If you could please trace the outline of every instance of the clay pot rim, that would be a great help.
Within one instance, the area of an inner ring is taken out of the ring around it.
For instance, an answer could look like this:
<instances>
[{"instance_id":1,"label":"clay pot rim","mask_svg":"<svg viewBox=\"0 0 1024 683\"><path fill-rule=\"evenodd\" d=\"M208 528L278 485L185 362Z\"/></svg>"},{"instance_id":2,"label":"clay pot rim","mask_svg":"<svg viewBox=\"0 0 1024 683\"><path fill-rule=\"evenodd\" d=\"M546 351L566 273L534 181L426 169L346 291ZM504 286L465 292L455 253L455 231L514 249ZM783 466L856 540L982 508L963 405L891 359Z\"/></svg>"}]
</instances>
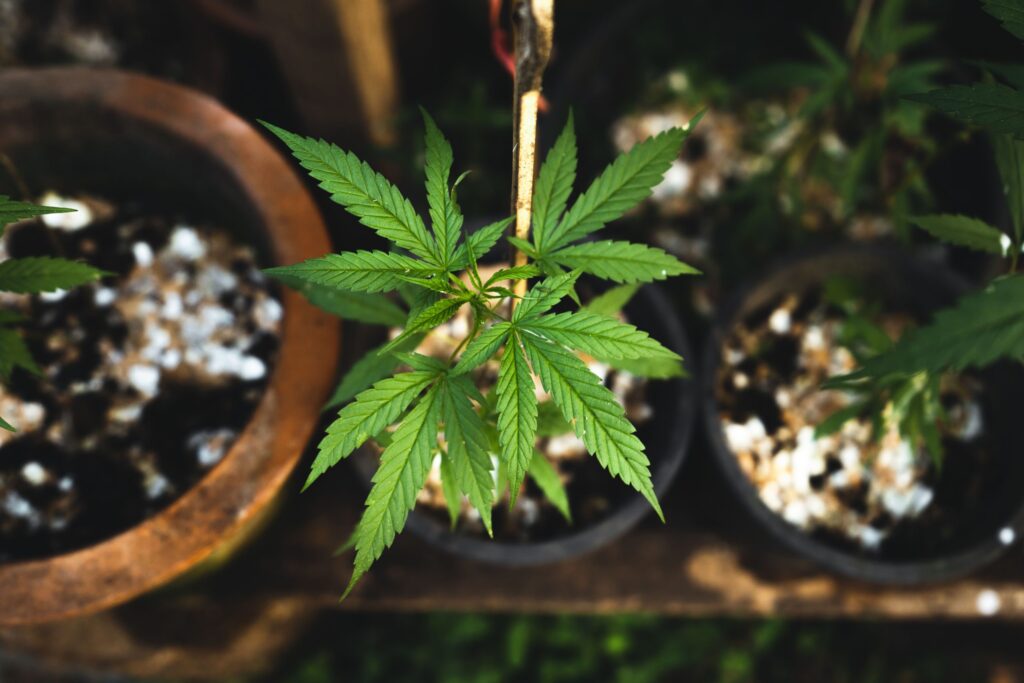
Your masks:
<instances>
[{"instance_id":1,"label":"clay pot rim","mask_svg":"<svg viewBox=\"0 0 1024 683\"><path fill-rule=\"evenodd\" d=\"M282 488L301 456L334 379L340 340L340 323L307 303L301 296L289 290L282 292L284 314L280 349L266 389L251 419L223 460L171 505L144 522L96 545L50 558L0 565L0 624L36 623L84 615L120 604L171 581L203 561L258 519ZM254 128L207 95L154 78L111 69L60 67L39 69L10 69L0 73L0 115L27 105L93 107L142 124L217 160L261 217L273 262L289 263L330 252L331 246L319 212L291 165Z\"/></svg>"},{"instance_id":2,"label":"clay pot rim","mask_svg":"<svg viewBox=\"0 0 1024 683\"><path fill-rule=\"evenodd\" d=\"M917 283L930 282L932 286L952 295L960 295L970 290L968 282L942 264L928 262L905 249L889 245L868 244L813 249L783 259L767 269L758 277L737 288L719 313L705 347L701 365L702 399L705 426L712 458L733 492L749 515L778 542L797 554L837 574L857 580L887 585L909 586L943 582L963 577L999 558L1009 548L994 535L979 539L960 550L928 559L904 561L890 561L859 556L816 539L792 525L762 503L752 483L740 468L738 460L726 442L715 396L717 371L721 361L721 344L748 300L764 283L778 279L782 273L829 259L858 259L880 261L909 270L918 275ZM1024 500L1006 520L1005 526L1015 530L1024 528Z\"/></svg>"}]
</instances>

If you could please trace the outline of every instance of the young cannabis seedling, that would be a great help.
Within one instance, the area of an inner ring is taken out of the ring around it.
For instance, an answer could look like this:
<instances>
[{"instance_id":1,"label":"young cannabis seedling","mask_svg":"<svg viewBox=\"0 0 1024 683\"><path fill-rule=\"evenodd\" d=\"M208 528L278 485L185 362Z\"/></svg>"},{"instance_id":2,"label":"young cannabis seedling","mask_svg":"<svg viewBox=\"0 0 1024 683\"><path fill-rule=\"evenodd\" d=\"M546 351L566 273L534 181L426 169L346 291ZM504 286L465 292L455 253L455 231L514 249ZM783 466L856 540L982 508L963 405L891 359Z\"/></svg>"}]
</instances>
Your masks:
<instances>
[{"instance_id":1,"label":"young cannabis seedling","mask_svg":"<svg viewBox=\"0 0 1024 683\"><path fill-rule=\"evenodd\" d=\"M679 373L681 358L643 332L604 313L586 310L551 312L566 297L575 299L574 286L582 273L630 286L698 272L660 249L619 241L586 239L649 196L678 153L688 131L674 128L642 143L617 159L569 206L578 158L572 118L551 150L539 174L534 192L531 240L507 239L529 257L525 265L502 269L485 280L478 266L512 224L510 217L467 235L451 178L453 149L426 112L426 191L431 231L400 191L354 155L324 141L296 135L265 123L337 203L393 244L397 250L342 252L267 271L272 275L306 292L313 302L332 310L396 310L388 299L376 307L364 297L397 290L410 305L409 313L396 316L403 332L356 364L343 380L335 400L355 399L342 409L322 440L306 486L371 438L384 448L354 539L355 565L346 595L402 529L438 452L444 489L465 495L491 535L491 508L504 494L495 487L493 455L513 502L536 457L538 410L535 375L564 419L605 469L642 494L661 517L644 448L618 401L577 354L582 352L610 363L653 362L655 375L668 376ZM471 310L470 334L448 359L428 357L413 351L424 336L453 317L465 305ZM474 370L493 357L500 362L496 387L485 396L474 380ZM507 285L513 281L538 280L519 297Z\"/></svg>"},{"instance_id":2,"label":"young cannabis seedling","mask_svg":"<svg viewBox=\"0 0 1024 683\"><path fill-rule=\"evenodd\" d=\"M827 387L858 391L872 400L866 405L877 406L900 400L905 404L922 406L923 413L899 424L902 434L925 442L934 456L940 455L934 434L934 422L942 417L941 410L934 410L936 388L942 373L985 367L1001 359L1024 359L1024 276L1016 273L1019 257L1024 247L1024 105L1024 91L992 82L965 86L952 86L912 97L916 100L934 105L960 121L982 127L992 134L995 155L1013 226L1010 234L977 218L948 214L913 217L910 221L942 241L1003 257L1007 263L1009 274L995 279L982 291L964 296L953 306L936 314L932 323L911 332L885 352L866 360L855 372L829 380ZM1024 0L982 0L983 7L1017 37L1024 40ZM1022 85L1020 66L985 64L986 68L1018 87Z\"/></svg>"},{"instance_id":3,"label":"young cannabis seedling","mask_svg":"<svg viewBox=\"0 0 1024 683\"><path fill-rule=\"evenodd\" d=\"M0 291L24 294L32 294L70 288L96 280L106 273L79 262L51 257L28 257L0 261ZM0 310L0 378L7 381L16 366L38 375L39 370L21 336L12 326L23 319L20 315L12 311ZM47 214L72 211L72 209L40 206L12 200L8 196L0 195L0 239L9 224ZM9 431L16 431L15 427L0 417L0 427Z\"/></svg>"}]
</instances>

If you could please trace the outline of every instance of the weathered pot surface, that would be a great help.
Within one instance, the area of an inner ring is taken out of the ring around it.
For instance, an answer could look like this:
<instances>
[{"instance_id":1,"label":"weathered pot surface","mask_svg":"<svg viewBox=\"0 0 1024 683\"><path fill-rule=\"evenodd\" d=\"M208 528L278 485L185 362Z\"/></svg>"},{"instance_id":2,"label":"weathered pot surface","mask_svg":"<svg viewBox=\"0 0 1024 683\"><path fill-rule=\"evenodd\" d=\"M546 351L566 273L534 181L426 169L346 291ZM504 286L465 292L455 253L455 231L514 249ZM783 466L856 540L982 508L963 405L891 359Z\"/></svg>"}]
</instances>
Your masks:
<instances>
[{"instance_id":1,"label":"weathered pot surface","mask_svg":"<svg viewBox=\"0 0 1024 683\"><path fill-rule=\"evenodd\" d=\"M266 264L291 263L328 252L331 246L316 207L288 163L250 126L210 98L183 87L120 71L49 67L41 70L9 70L0 74L0 151L10 157L32 191L88 192L113 198L143 198L148 205L200 212L256 247ZM171 581L240 539L268 510L301 456L332 383L341 331L336 320L312 307L296 292L282 291L284 315L280 350L266 391L250 421L221 462L166 509L133 528L91 547L46 559L0 565L0 624L10 625L70 618L120 604Z\"/></svg>"}]
</instances>

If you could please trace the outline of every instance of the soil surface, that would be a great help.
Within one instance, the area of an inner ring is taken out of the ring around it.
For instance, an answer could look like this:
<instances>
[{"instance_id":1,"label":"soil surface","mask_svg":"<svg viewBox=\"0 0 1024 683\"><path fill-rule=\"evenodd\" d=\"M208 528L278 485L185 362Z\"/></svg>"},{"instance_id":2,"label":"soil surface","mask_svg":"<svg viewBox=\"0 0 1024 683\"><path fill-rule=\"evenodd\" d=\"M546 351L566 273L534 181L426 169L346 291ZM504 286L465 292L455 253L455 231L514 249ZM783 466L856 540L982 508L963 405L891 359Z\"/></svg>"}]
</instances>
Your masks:
<instances>
[{"instance_id":1,"label":"soil surface","mask_svg":"<svg viewBox=\"0 0 1024 683\"><path fill-rule=\"evenodd\" d=\"M0 388L0 414L19 429L18 433L0 432L0 562L45 557L92 545L140 523L177 499L223 458L259 403L276 355L282 310L273 289L257 267L252 249L234 244L222 231L149 214L141 206L117 206L92 198L73 200L45 195L40 203L76 207L77 213L57 214L8 227L0 258L49 255L80 259L114 274L95 284L36 296L1 295L4 307L22 312L26 321L18 324L40 370L39 376L17 369L8 385Z\"/></svg>"}]
</instances>

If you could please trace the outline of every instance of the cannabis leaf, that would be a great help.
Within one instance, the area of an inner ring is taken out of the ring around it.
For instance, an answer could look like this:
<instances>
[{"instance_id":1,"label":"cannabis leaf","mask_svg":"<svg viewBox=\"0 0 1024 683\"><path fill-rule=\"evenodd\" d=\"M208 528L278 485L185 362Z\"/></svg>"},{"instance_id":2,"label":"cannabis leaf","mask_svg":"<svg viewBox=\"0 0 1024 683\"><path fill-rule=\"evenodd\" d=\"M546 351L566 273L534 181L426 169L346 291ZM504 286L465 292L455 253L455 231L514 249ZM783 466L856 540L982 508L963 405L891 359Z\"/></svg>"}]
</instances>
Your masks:
<instances>
[{"instance_id":1,"label":"cannabis leaf","mask_svg":"<svg viewBox=\"0 0 1024 683\"><path fill-rule=\"evenodd\" d=\"M351 153L325 141L297 135L265 122L260 121L264 126L285 143L300 162L331 196L332 200L342 205L362 223L390 241L435 265L439 265L436 242L427 232L422 220L405 197L388 181Z\"/></svg>"},{"instance_id":2,"label":"cannabis leaf","mask_svg":"<svg viewBox=\"0 0 1024 683\"><path fill-rule=\"evenodd\" d=\"M1000 230L980 220L961 215L933 215L927 216L912 217L907 220L917 225L938 239L950 243L1003 256L1009 243L1009 238ZM1006 245L1002 244L1005 239Z\"/></svg>"},{"instance_id":3,"label":"cannabis leaf","mask_svg":"<svg viewBox=\"0 0 1024 683\"><path fill-rule=\"evenodd\" d=\"M604 468L641 493L664 521L664 516L653 489L649 467L649 461L644 453L643 445L635 435L635 429L625 416L623 409L614 396L586 366L579 358L562 347L526 331L520 338L528 356L545 389L561 409L566 420L573 424L574 431Z\"/></svg>"},{"instance_id":4,"label":"cannabis leaf","mask_svg":"<svg viewBox=\"0 0 1024 683\"><path fill-rule=\"evenodd\" d=\"M4 380L8 380L14 368L19 367L34 374L39 374L40 371L20 334L10 328L0 327L0 375Z\"/></svg>"},{"instance_id":5,"label":"cannabis leaf","mask_svg":"<svg viewBox=\"0 0 1024 683\"><path fill-rule=\"evenodd\" d=\"M577 163L577 149L573 118L571 113L565 127L547 156L538 175L534 191L532 225L534 243L540 248L545 244L548 233L554 230L557 221L565 211L576 175Z\"/></svg>"},{"instance_id":6,"label":"cannabis leaf","mask_svg":"<svg viewBox=\"0 0 1024 683\"><path fill-rule=\"evenodd\" d=\"M572 522L570 507L567 493L555 468L542 453L535 449L527 472L547 498L563 516L568 522Z\"/></svg>"},{"instance_id":7,"label":"cannabis leaf","mask_svg":"<svg viewBox=\"0 0 1024 683\"><path fill-rule=\"evenodd\" d=\"M584 311L534 317L521 323L518 328L530 332L601 359L632 359L648 357L658 357L676 360L681 360L679 356L663 346L644 332L629 324L620 322L610 317Z\"/></svg>"},{"instance_id":8,"label":"cannabis leaf","mask_svg":"<svg viewBox=\"0 0 1024 683\"><path fill-rule=\"evenodd\" d=\"M1024 4L1018 0L983 0L983 6L986 11L1000 21L1004 28L1020 39L1024 41Z\"/></svg>"},{"instance_id":9,"label":"cannabis leaf","mask_svg":"<svg viewBox=\"0 0 1024 683\"><path fill-rule=\"evenodd\" d=\"M981 83L968 86L956 85L922 94L908 95L908 99L934 106L950 116L962 122L979 126L987 129L994 133L1010 135L1018 139L1024 139L1024 93L996 83Z\"/></svg>"},{"instance_id":10,"label":"cannabis leaf","mask_svg":"<svg viewBox=\"0 0 1024 683\"><path fill-rule=\"evenodd\" d=\"M687 130L673 128L636 145L631 150L614 161L575 202L555 228L546 235L543 243L534 242L540 253L549 252L596 231L611 221L616 219L650 195L652 189L660 180L678 154L683 141L687 135Z\"/></svg>"},{"instance_id":11,"label":"cannabis leaf","mask_svg":"<svg viewBox=\"0 0 1024 683\"><path fill-rule=\"evenodd\" d=\"M445 424L445 439L448 444L447 456L458 490L466 496L475 509L480 512L481 518L488 535L493 536L491 514L494 498L493 464L490 456L484 421L470 402L475 389L466 377L447 379L443 384L443 417Z\"/></svg>"},{"instance_id":12,"label":"cannabis leaf","mask_svg":"<svg viewBox=\"0 0 1024 683\"><path fill-rule=\"evenodd\" d=\"M854 372L830 380L828 386L841 387L864 379L881 377L892 374L909 375L919 372L940 373L949 370L962 370L969 367L983 367L1003 357L1024 358L1024 275L1015 275L996 280L985 290L962 297L955 306L937 313L931 323L904 336L890 351L869 359Z\"/></svg>"},{"instance_id":13,"label":"cannabis leaf","mask_svg":"<svg viewBox=\"0 0 1024 683\"><path fill-rule=\"evenodd\" d=\"M356 552L353 574L343 597L347 596L359 579L391 544L399 531L403 528L409 513L414 506L417 494L424 484L437 448L438 421L440 414L439 384L434 384L401 423L381 456L380 465L372 480L373 485L366 501L366 507L356 529Z\"/></svg>"},{"instance_id":14,"label":"cannabis leaf","mask_svg":"<svg viewBox=\"0 0 1024 683\"><path fill-rule=\"evenodd\" d=\"M72 212L75 210L69 208L41 206L13 200L8 195L0 195L0 235L2 235L5 227L12 223L22 220L48 214Z\"/></svg>"},{"instance_id":15,"label":"cannabis leaf","mask_svg":"<svg viewBox=\"0 0 1024 683\"><path fill-rule=\"evenodd\" d=\"M0 263L0 290L18 293L28 293L51 292L60 289L67 289L94 281L107 274L80 262L48 257L27 257L16 259L9 259Z\"/></svg>"},{"instance_id":16,"label":"cannabis leaf","mask_svg":"<svg viewBox=\"0 0 1024 683\"><path fill-rule=\"evenodd\" d=\"M521 344L522 336L514 332L510 336L500 366L497 385L498 436L503 458L507 468L510 484L511 502L514 502L523 481L534 451L537 425L537 400L534 381Z\"/></svg>"},{"instance_id":17,"label":"cannabis leaf","mask_svg":"<svg viewBox=\"0 0 1024 683\"><path fill-rule=\"evenodd\" d=\"M643 245L617 241L601 241L584 243L563 248L547 255L547 259L567 268L576 269L606 279L621 283L642 283L665 279L670 276L696 274L700 271L682 262L660 249Z\"/></svg>"},{"instance_id":18,"label":"cannabis leaf","mask_svg":"<svg viewBox=\"0 0 1024 683\"><path fill-rule=\"evenodd\" d=\"M378 381L390 375L401 362L398 353L412 351L419 344L424 335L412 335L403 343L396 347L392 353L384 353L380 348L371 350L364 356L353 364L340 382L325 408L330 408L338 406L348 401Z\"/></svg>"},{"instance_id":19,"label":"cannabis leaf","mask_svg":"<svg viewBox=\"0 0 1024 683\"><path fill-rule=\"evenodd\" d=\"M430 215L438 250L437 255L438 262L445 266L452 262L457 241L462 227L463 217L455 201L449 182L453 159L452 147L427 112L421 108L426 130L426 161L425 165L426 191Z\"/></svg>"},{"instance_id":20,"label":"cannabis leaf","mask_svg":"<svg viewBox=\"0 0 1024 683\"><path fill-rule=\"evenodd\" d=\"M339 411L337 419L328 427L327 432L318 447L318 452L304 487L308 488L318 477L350 454L367 440L380 432L395 421L436 377L435 373L414 371L395 375L377 382L369 389L359 394L354 402Z\"/></svg>"},{"instance_id":21,"label":"cannabis leaf","mask_svg":"<svg viewBox=\"0 0 1024 683\"><path fill-rule=\"evenodd\" d=\"M410 277L429 277L437 272L437 268L426 263L400 254L380 251L354 251L314 258L293 265L270 268L263 271L274 277L355 292L375 293L395 290Z\"/></svg>"}]
</instances>

